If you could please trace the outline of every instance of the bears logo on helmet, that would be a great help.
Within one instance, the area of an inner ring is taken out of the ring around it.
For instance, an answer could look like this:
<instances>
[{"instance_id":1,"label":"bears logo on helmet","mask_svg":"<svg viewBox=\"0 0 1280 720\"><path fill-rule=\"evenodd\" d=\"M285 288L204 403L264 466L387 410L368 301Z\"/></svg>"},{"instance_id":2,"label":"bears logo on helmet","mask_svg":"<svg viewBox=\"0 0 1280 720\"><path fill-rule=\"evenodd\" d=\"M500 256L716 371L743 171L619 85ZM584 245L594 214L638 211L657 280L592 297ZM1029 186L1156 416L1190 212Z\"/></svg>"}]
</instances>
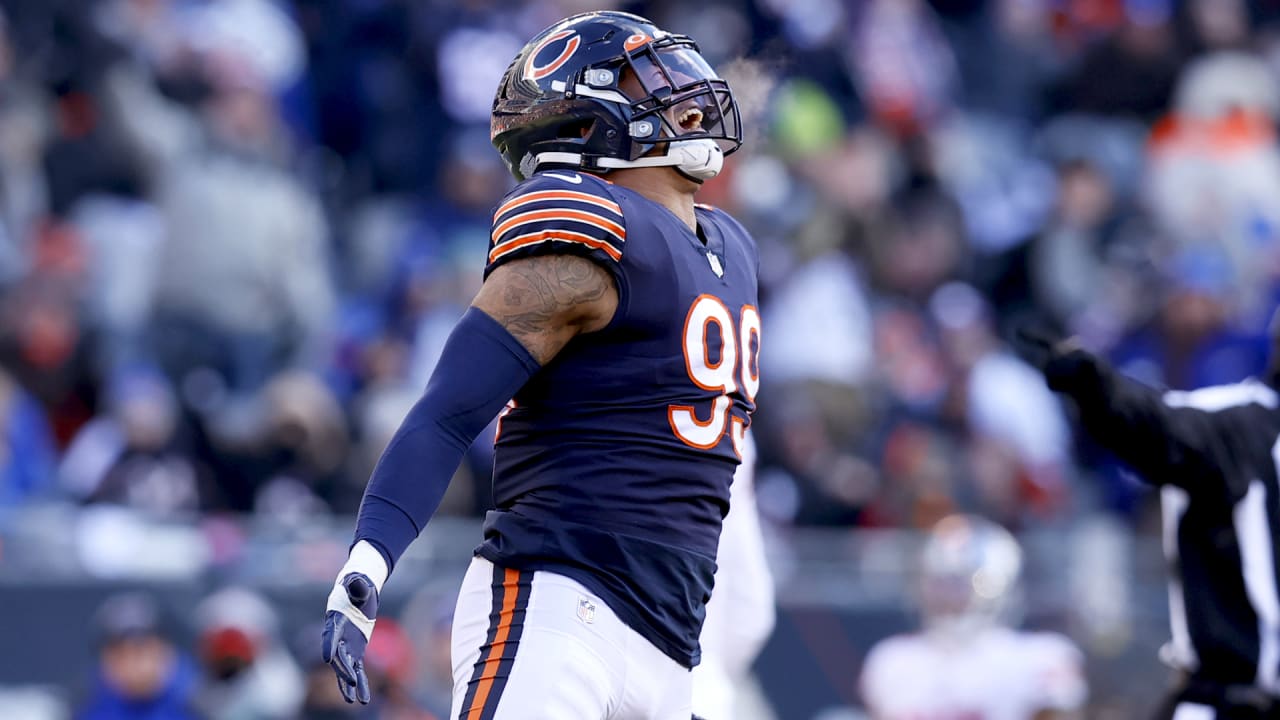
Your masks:
<instances>
[{"instance_id":1,"label":"bears logo on helmet","mask_svg":"<svg viewBox=\"0 0 1280 720\"><path fill-rule=\"evenodd\" d=\"M524 76L526 80L536 81L551 75L571 58L581 43L581 37L571 30L562 30L548 36L536 47L528 53L524 66ZM555 56L552 60L544 65L535 65L537 58L547 48L566 38L568 38L559 54Z\"/></svg>"},{"instance_id":2,"label":"bears logo on helmet","mask_svg":"<svg viewBox=\"0 0 1280 720\"><path fill-rule=\"evenodd\" d=\"M602 174L620 168L670 166L697 182L717 175L724 157L737 149L742 141L740 113L729 84L715 74L690 38L663 31L648 20L628 13L605 11L574 15L537 34L512 61L496 92L491 120L491 139L515 177L521 180L541 169L559 167Z\"/></svg>"}]
</instances>

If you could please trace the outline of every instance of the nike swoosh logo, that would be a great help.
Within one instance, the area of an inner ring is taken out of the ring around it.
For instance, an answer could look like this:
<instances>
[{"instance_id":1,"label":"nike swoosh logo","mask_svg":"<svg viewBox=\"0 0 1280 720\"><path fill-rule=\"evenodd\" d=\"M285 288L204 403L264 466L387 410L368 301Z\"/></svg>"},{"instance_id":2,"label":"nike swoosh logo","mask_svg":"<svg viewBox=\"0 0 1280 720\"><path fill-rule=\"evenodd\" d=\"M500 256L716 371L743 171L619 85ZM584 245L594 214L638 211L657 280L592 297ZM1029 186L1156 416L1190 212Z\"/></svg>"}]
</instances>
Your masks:
<instances>
[{"instance_id":1,"label":"nike swoosh logo","mask_svg":"<svg viewBox=\"0 0 1280 720\"><path fill-rule=\"evenodd\" d=\"M547 172L543 174L548 177L552 177L574 184L581 184L583 181L581 175L564 175L551 172Z\"/></svg>"}]
</instances>

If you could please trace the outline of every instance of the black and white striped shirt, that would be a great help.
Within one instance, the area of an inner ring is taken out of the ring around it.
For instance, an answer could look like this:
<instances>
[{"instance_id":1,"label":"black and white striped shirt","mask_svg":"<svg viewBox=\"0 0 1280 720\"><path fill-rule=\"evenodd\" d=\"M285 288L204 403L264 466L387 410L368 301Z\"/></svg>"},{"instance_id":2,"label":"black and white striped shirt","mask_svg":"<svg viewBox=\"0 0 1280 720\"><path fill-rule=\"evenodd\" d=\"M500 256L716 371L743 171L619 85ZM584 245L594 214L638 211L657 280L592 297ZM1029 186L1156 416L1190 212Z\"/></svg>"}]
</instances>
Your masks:
<instances>
[{"instance_id":1,"label":"black and white striped shirt","mask_svg":"<svg viewBox=\"0 0 1280 720\"><path fill-rule=\"evenodd\" d=\"M1160 392L1121 376L1098 362L1098 377L1066 390L1080 405L1082 422L1093 437L1133 467L1146 480L1161 487L1164 549L1171 566L1169 592L1172 638L1163 651L1164 659L1197 681L1219 685L1251 685L1272 696L1280 696L1280 589L1276 529L1280 527L1280 488L1276 479L1280 458L1280 393L1257 380L1187 392Z\"/></svg>"}]
</instances>

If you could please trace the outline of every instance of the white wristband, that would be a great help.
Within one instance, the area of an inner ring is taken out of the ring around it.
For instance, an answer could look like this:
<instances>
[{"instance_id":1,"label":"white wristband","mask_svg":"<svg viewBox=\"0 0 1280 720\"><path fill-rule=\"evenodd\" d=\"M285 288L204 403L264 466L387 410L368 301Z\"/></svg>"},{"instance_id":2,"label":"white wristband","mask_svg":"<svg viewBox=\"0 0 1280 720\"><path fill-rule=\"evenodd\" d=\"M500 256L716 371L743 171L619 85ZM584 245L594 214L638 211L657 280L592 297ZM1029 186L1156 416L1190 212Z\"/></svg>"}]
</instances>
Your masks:
<instances>
[{"instance_id":1,"label":"white wristband","mask_svg":"<svg viewBox=\"0 0 1280 720\"><path fill-rule=\"evenodd\" d=\"M370 618L360 609L353 606L343 585L343 578L352 573L362 573L372 581L379 594L388 574L388 568L380 553L371 545L364 541L360 541L352 549L346 563L339 572L327 601L327 610L341 612L362 632L366 639L370 638L375 624L375 618Z\"/></svg>"},{"instance_id":2,"label":"white wristband","mask_svg":"<svg viewBox=\"0 0 1280 720\"><path fill-rule=\"evenodd\" d=\"M370 578L380 595L383 585L388 577L389 571L383 556L367 541L361 539L351 550L347 561L338 574L338 583L350 573L361 573Z\"/></svg>"}]
</instances>

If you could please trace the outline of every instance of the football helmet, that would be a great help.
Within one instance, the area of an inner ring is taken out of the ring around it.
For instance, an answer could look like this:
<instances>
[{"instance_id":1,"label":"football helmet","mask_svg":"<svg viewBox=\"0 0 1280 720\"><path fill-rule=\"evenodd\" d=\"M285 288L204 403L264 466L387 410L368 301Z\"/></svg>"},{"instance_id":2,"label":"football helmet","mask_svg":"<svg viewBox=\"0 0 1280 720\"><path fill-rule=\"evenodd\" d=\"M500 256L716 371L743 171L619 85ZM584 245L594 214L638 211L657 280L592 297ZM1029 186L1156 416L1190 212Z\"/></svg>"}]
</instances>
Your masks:
<instances>
[{"instance_id":1,"label":"football helmet","mask_svg":"<svg viewBox=\"0 0 1280 720\"><path fill-rule=\"evenodd\" d=\"M522 180L541 169L566 168L602 173L621 168L671 166L698 183L718 174L725 156L736 150L743 141L738 107L727 82L716 75L689 37L666 32L644 18L622 12L598 11L571 16L542 31L517 54L498 86L491 118L491 139L515 177Z\"/></svg>"},{"instance_id":2,"label":"football helmet","mask_svg":"<svg viewBox=\"0 0 1280 720\"><path fill-rule=\"evenodd\" d=\"M976 630L1013 619L1009 616L1015 611L1022 565L1022 551L1016 539L1004 528L982 517L971 515L952 515L942 519L933 527L924 543L920 558L920 601L926 628L948 635L964 635Z\"/></svg>"}]
</instances>

